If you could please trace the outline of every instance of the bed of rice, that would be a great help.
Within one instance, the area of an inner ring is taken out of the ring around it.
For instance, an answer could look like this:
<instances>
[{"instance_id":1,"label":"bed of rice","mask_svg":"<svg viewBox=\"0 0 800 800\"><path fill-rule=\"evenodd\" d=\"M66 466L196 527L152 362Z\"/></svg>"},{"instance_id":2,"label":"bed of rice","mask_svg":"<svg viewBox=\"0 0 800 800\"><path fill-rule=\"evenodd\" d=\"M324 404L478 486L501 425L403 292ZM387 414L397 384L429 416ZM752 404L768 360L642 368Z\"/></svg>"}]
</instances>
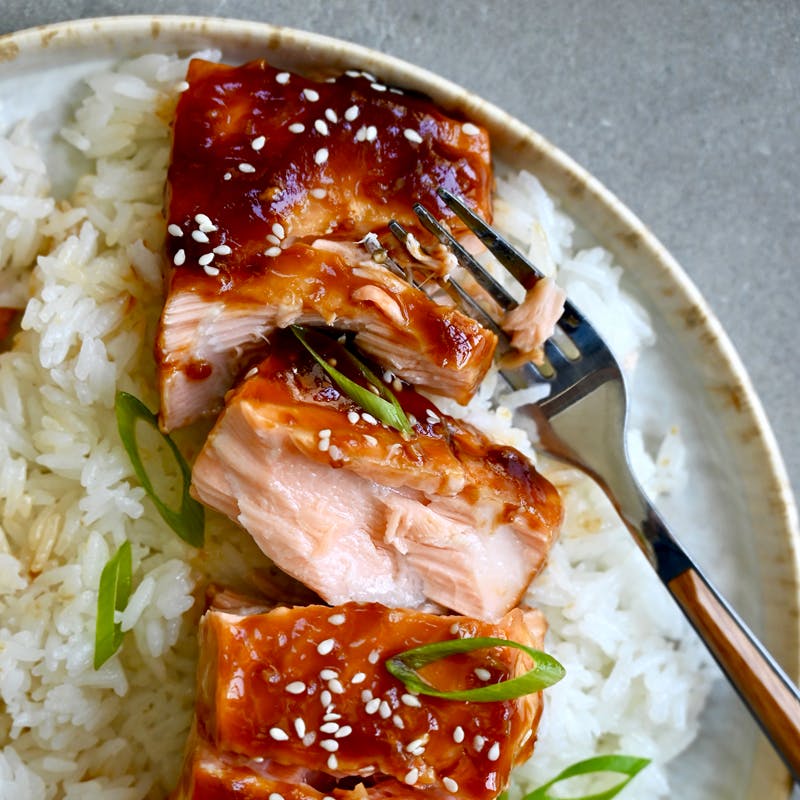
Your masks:
<instances>
[{"instance_id":1,"label":"bed of rice","mask_svg":"<svg viewBox=\"0 0 800 800\"><path fill-rule=\"evenodd\" d=\"M128 390L156 408L152 340L161 300L162 195L168 155L168 118L187 62L152 54L90 79L83 102L62 136L89 161L69 201L53 199L44 157L24 124L0 138L0 305L25 309L13 350L0 356L0 797L15 800L60 798L122 800L164 797L174 784L191 713L200 589L209 576L246 589L251 578L247 564L259 558L249 538L217 515L209 516L207 549L198 554L168 531L137 483L117 435L112 403L116 390ZM601 494L575 471L539 464L564 493L568 519L546 569L530 590L530 601L546 613L550 626L547 647L567 668L567 678L550 690L534 759L517 771L514 795L542 783L571 762L602 752L623 752L655 759L623 794L629 800L670 796L664 765L692 741L710 681L708 661ZM498 184L497 221L551 272L603 331L629 369L653 337L645 312L619 288L620 271L605 251L586 244L531 174L501 177ZM92 665L98 579L104 563L125 538L132 542L135 590L121 620L127 635L120 652L96 672ZM677 432L663 430L661 451L648 455L639 432L630 440L641 478L652 492L680 490L682 450ZM492 402L495 380L489 378L469 410L470 418L495 436L532 453L526 434L510 426L516 396ZM189 430L180 440L190 451L201 432Z\"/></svg>"}]
</instances>

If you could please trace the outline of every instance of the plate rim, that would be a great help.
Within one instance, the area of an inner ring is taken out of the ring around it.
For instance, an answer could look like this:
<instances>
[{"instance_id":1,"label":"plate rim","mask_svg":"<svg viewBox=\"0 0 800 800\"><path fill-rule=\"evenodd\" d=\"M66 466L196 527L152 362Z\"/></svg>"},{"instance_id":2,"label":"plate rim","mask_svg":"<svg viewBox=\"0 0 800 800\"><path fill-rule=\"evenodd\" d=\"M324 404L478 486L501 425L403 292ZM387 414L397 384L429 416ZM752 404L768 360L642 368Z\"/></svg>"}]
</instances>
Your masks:
<instances>
[{"instance_id":1,"label":"plate rim","mask_svg":"<svg viewBox=\"0 0 800 800\"><path fill-rule=\"evenodd\" d=\"M662 272L665 283L678 292L674 300L678 315L708 352L718 357L715 366L730 393L733 407L749 425L748 453L761 461L757 472L774 515L774 524L789 552L786 567L792 574L793 606L788 615L794 622L792 663L785 667L794 681L800 680L800 524L797 505L775 434L739 354L712 309L690 277L645 223L597 178L541 134L497 106L436 73L395 56L334 37L262 21L198 15L126 14L62 21L24 29L0 35L0 70L20 57L68 50L93 39L107 47L120 36L167 41L191 35L235 39L240 45L263 41L267 52L290 45L299 52L321 50L347 57L342 66L358 58L361 66L380 65L387 80L395 73L432 94L503 130L506 147L528 156L534 152L538 158L532 167L538 176L542 171L565 187L575 207L600 211L600 217L609 222L619 251L646 256ZM766 747L766 755L756 753L753 770L769 762L771 754ZM555 191L560 200L565 200L565 191ZM599 242L608 248L608 235ZM566 202L570 215L575 210ZM785 797L792 790L789 782Z\"/></svg>"}]
</instances>

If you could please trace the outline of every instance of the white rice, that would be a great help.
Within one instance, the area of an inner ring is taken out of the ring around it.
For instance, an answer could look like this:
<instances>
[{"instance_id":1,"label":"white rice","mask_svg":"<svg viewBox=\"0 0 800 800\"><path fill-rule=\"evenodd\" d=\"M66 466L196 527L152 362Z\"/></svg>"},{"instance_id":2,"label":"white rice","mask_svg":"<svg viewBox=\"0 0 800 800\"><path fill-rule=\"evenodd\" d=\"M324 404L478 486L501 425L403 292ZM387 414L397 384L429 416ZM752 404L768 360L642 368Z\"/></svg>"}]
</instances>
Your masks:
<instances>
[{"instance_id":1,"label":"white rice","mask_svg":"<svg viewBox=\"0 0 800 800\"><path fill-rule=\"evenodd\" d=\"M29 800L60 798L119 800L164 797L175 783L191 713L196 650L194 627L201 604L195 600L208 576L246 589L256 546L224 519L210 515L204 556L169 533L137 484L117 433L112 403L117 389L129 391L156 407L151 342L160 307L161 202L168 152L168 113L187 62L153 54L91 78L87 96L62 136L90 161L69 202L55 203L43 157L23 124L0 140L0 306L24 308L23 329L13 350L0 357L0 799ZM519 790L537 786L574 761L602 752L624 752L655 759L624 793L627 799L669 797L664 764L692 741L709 683L708 662L606 501L587 480L572 471L540 463L564 493L568 519L547 569L530 590L530 602L544 610L550 624L547 647L567 668L567 678L550 690L534 759L517 773ZM645 312L619 288L620 271L601 248L576 249L573 225L529 174L499 180L498 220L591 316L629 369L653 337ZM125 538L133 545L134 592L120 620L127 634L122 649L97 672L92 667L98 579L104 563ZM666 429L632 433L631 445L641 477L654 493L680 490L682 449L678 433ZM470 419L497 437L533 454L526 434L512 427L512 407L532 397L510 397L493 406L494 378L490 378L470 408ZM655 434L663 438L662 450L652 457L643 446ZM178 438L190 443L192 430Z\"/></svg>"}]
</instances>

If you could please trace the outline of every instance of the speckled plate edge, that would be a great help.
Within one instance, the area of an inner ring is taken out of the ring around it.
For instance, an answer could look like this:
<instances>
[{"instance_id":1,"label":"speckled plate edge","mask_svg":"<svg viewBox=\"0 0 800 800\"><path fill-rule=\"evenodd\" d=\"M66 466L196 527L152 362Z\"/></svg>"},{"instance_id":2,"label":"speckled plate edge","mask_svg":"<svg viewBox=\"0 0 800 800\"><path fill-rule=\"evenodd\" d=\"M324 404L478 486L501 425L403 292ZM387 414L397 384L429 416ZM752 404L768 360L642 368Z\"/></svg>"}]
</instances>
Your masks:
<instances>
[{"instance_id":1,"label":"speckled plate edge","mask_svg":"<svg viewBox=\"0 0 800 800\"><path fill-rule=\"evenodd\" d=\"M716 318L688 276L644 224L604 186L546 139L493 105L430 72L364 47L319 35L257 22L213 18L150 15L88 19L45 26L0 36L0 64L25 59L44 64L56 58L79 59L88 53L121 57L144 52L188 51L207 46L257 53L285 67L317 65L337 68L360 67L380 74L383 80L424 91L445 106L460 109L490 129L496 150L509 164L533 170L573 217L597 237L627 269L635 269L656 308L684 345L691 348L713 406L723 417L747 477L742 483L753 518L761 523L756 548L761 573L763 626L761 637L795 681L800 673L800 538L797 509L778 447L761 405L736 351ZM764 741L756 752L748 796L762 800L784 800L791 790L788 775Z\"/></svg>"}]
</instances>

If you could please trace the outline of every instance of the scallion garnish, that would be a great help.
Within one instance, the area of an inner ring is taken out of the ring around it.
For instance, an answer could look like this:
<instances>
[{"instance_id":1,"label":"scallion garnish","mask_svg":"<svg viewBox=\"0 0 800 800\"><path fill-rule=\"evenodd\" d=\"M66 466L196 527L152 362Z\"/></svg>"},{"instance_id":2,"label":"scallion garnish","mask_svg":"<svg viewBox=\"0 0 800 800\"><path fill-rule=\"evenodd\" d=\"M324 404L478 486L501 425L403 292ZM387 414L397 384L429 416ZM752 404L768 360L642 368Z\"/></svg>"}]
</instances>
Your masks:
<instances>
[{"instance_id":1,"label":"scallion garnish","mask_svg":"<svg viewBox=\"0 0 800 800\"><path fill-rule=\"evenodd\" d=\"M157 416L152 412L136 397L125 392L117 392L115 406L119 433L138 479L163 519L182 540L195 547L202 547L204 540L204 507L190 496L189 489L191 478L191 470L173 440L158 428ZM155 428L169 447L180 468L182 480L182 492L180 508L176 511L168 507L157 495L140 456L135 427L139 418Z\"/></svg>"},{"instance_id":2,"label":"scallion garnish","mask_svg":"<svg viewBox=\"0 0 800 800\"><path fill-rule=\"evenodd\" d=\"M131 590L132 571L130 542L126 540L104 566L101 575L98 589L94 660L94 670L99 669L120 647L123 637L120 623L115 622L115 611L124 611L128 603Z\"/></svg>"},{"instance_id":3,"label":"scallion garnish","mask_svg":"<svg viewBox=\"0 0 800 800\"><path fill-rule=\"evenodd\" d=\"M299 326L291 326L293 333L341 391L381 422L403 433L409 434L412 429L408 418L394 394L370 371L368 367L349 351L342 349L343 355L350 360L369 383L377 389L379 396L349 378L329 363L311 347L307 341L304 330Z\"/></svg>"},{"instance_id":4,"label":"scallion garnish","mask_svg":"<svg viewBox=\"0 0 800 800\"><path fill-rule=\"evenodd\" d=\"M490 637L448 640L425 645L405 651L386 660L385 665L390 673L404 683L409 690L418 693L453 700L481 702L504 701L537 692L558 682L566 674L563 666L551 656L515 641ZM433 662L453 655L493 647L509 647L525 651L534 660L534 667L523 675L497 683L471 689L452 691L443 691L425 682L415 671Z\"/></svg>"},{"instance_id":5,"label":"scallion garnish","mask_svg":"<svg viewBox=\"0 0 800 800\"><path fill-rule=\"evenodd\" d=\"M635 776L650 763L650 759L623 755L602 755L578 762L566 768L554 778L532 792L525 795L521 800L610 800L626 787ZM627 777L607 790L596 793L575 798L566 798L562 795L556 796L548 792L555 784L573 777L604 772L616 773Z\"/></svg>"}]
</instances>

